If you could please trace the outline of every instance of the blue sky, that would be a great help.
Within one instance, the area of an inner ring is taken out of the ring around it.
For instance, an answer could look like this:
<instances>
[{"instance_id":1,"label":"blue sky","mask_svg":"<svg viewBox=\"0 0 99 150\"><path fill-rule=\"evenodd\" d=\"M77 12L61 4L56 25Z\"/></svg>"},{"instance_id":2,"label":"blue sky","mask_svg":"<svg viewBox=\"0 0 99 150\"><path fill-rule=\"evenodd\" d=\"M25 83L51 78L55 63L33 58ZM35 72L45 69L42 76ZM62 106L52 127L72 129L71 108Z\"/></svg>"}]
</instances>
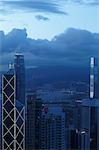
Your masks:
<instances>
[{"instance_id":1,"label":"blue sky","mask_svg":"<svg viewBox=\"0 0 99 150\"><path fill-rule=\"evenodd\" d=\"M27 66L58 65L69 65L74 66L83 65L88 65L89 60L91 56L99 58L99 0L48 0L50 1L44 0L1 0L0 3L0 36L2 43L0 54L2 54L2 68L4 69L8 67L9 61L13 61L13 57L16 52L21 52L24 54Z\"/></svg>"},{"instance_id":2,"label":"blue sky","mask_svg":"<svg viewBox=\"0 0 99 150\"><path fill-rule=\"evenodd\" d=\"M4 0L0 1L0 30L3 30L6 34L14 28L19 28L21 29L26 28L27 30L28 36L35 39L47 39L51 40L54 36L59 34L71 27L79 29L84 29L88 30L92 32L99 32L99 4L98 0L51 0L48 2L45 0L30 0L32 1L26 0Z\"/></svg>"}]
</instances>

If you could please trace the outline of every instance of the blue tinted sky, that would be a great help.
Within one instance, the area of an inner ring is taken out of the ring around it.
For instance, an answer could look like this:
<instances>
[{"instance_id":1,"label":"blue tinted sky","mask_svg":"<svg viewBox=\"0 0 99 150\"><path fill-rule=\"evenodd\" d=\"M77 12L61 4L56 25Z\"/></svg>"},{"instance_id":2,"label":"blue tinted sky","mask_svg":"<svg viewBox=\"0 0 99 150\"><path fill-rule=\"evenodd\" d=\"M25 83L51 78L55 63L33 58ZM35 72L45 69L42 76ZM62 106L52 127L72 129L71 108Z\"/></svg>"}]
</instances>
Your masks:
<instances>
[{"instance_id":1,"label":"blue tinted sky","mask_svg":"<svg viewBox=\"0 0 99 150\"><path fill-rule=\"evenodd\" d=\"M88 30L92 32L99 32L99 2L96 0L78 0L78 3L74 0L51 0L48 2L44 0L31 0L33 1L25 0L18 0L20 1L14 0L2 0L4 1L0 1L0 30L6 31L4 32L7 33L10 31L14 28L26 28L27 30L28 36L37 39L39 38L44 39L46 38L50 40L51 39L56 35L65 31L66 29L71 27L80 29L84 29Z\"/></svg>"}]
</instances>

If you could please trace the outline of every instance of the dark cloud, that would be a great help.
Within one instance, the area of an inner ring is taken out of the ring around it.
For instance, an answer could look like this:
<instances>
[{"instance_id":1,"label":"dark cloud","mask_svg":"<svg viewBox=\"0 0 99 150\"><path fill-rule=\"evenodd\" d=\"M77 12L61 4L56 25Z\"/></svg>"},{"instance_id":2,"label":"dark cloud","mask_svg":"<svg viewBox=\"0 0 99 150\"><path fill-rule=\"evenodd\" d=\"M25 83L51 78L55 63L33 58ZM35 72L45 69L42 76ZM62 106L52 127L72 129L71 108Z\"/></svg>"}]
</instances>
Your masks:
<instances>
[{"instance_id":1,"label":"dark cloud","mask_svg":"<svg viewBox=\"0 0 99 150\"><path fill-rule=\"evenodd\" d=\"M34 17L38 20L48 21L49 19L49 18L41 15L37 15Z\"/></svg>"},{"instance_id":2,"label":"dark cloud","mask_svg":"<svg viewBox=\"0 0 99 150\"><path fill-rule=\"evenodd\" d=\"M11 1L2 1L2 5L9 6L12 10L15 9L26 10L31 11L35 12L33 11L45 12L49 13L62 14L66 15L68 14L60 9L60 5L57 3L56 3L53 1L52 0L48 2L44 0L30 0L32 1L24 0L13 1L9 0ZM11 11L10 8L9 11Z\"/></svg>"},{"instance_id":3,"label":"dark cloud","mask_svg":"<svg viewBox=\"0 0 99 150\"><path fill-rule=\"evenodd\" d=\"M2 30L0 33L0 38L2 42L2 49L1 53L2 57L2 63L4 64L8 63L9 60L12 59L15 52L21 52L25 54L27 64L32 65L32 64L36 66L39 65L51 65L60 64L67 65L65 64L74 65L85 65L87 61L88 62L90 57L92 56L97 57L99 58L99 34L97 33L92 33L88 31L78 29L70 28L63 33L59 35L54 37L51 41L39 39L38 40L27 38L27 36L26 29L14 29L9 33L6 36Z\"/></svg>"},{"instance_id":4,"label":"dark cloud","mask_svg":"<svg viewBox=\"0 0 99 150\"><path fill-rule=\"evenodd\" d=\"M10 51L17 50L15 49L21 46L22 48L21 44L22 46L27 39L27 36L26 29L20 30L22 29L14 29L5 36L3 32L1 30L1 34L0 35L3 37L1 38L3 42L2 43L2 48L3 46L2 50L8 49L6 50L10 52L12 52Z\"/></svg>"}]
</instances>

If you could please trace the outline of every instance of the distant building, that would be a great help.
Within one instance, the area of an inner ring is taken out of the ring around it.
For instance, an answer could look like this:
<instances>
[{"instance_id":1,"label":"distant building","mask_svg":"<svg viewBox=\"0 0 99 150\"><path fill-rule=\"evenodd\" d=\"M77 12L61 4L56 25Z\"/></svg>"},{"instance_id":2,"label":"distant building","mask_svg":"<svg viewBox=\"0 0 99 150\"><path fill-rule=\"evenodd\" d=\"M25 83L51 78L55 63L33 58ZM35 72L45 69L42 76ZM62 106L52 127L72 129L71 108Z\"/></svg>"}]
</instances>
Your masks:
<instances>
[{"instance_id":1,"label":"distant building","mask_svg":"<svg viewBox=\"0 0 99 150\"><path fill-rule=\"evenodd\" d=\"M16 99L18 100L23 104L25 104L25 70L24 59L24 55L19 53L16 53L14 57L14 69L16 77Z\"/></svg>"},{"instance_id":2,"label":"distant building","mask_svg":"<svg viewBox=\"0 0 99 150\"><path fill-rule=\"evenodd\" d=\"M42 98L43 102L47 103L48 102L59 102L66 101L66 100L71 98L69 97L73 95L72 92L73 91L66 91L65 89L59 90L46 90L40 89L42 90L37 90L37 96L41 98Z\"/></svg>"},{"instance_id":3,"label":"distant building","mask_svg":"<svg viewBox=\"0 0 99 150\"><path fill-rule=\"evenodd\" d=\"M41 150L41 117L42 107L42 103L41 99L37 99L36 95L34 94L28 94L27 97L27 110L26 125L26 149L29 150Z\"/></svg>"},{"instance_id":4,"label":"distant building","mask_svg":"<svg viewBox=\"0 0 99 150\"><path fill-rule=\"evenodd\" d=\"M66 150L66 144L65 137L66 139L65 124L65 113L63 112L61 107L55 106L56 107L52 106L48 107L47 109L46 105L43 109L42 115L41 126L41 149L44 150L42 149L46 150L44 149L53 150L55 149L60 150Z\"/></svg>"},{"instance_id":5,"label":"distant building","mask_svg":"<svg viewBox=\"0 0 99 150\"><path fill-rule=\"evenodd\" d=\"M25 150L25 109L22 103L21 103L15 98L16 92L16 78L14 73L11 69L10 71L4 74L3 73L2 80L2 150L8 149L17 150Z\"/></svg>"}]
</instances>

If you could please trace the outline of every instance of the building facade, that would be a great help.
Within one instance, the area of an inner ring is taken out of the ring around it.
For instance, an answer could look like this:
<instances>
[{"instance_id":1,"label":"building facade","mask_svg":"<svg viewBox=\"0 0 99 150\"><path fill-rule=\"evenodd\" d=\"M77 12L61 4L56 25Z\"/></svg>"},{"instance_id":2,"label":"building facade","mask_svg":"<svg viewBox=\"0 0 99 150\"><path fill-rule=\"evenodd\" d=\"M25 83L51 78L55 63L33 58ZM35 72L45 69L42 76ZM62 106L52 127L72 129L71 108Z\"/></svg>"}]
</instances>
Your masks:
<instances>
[{"instance_id":1,"label":"building facade","mask_svg":"<svg viewBox=\"0 0 99 150\"><path fill-rule=\"evenodd\" d=\"M99 148L99 100L97 99L85 99L84 101L83 99L82 108L82 120L81 125L82 123L81 138L81 148L85 150L87 149L94 150L98 150Z\"/></svg>"},{"instance_id":2,"label":"building facade","mask_svg":"<svg viewBox=\"0 0 99 150\"><path fill-rule=\"evenodd\" d=\"M66 139L65 124L65 115L61 108L57 106L53 107L54 106L51 106L47 108L47 106L45 106L42 113L41 128L41 149L44 150L42 149L46 150L45 149L51 150L53 149L62 150L66 150L66 144L65 137Z\"/></svg>"},{"instance_id":3,"label":"building facade","mask_svg":"<svg viewBox=\"0 0 99 150\"><path fill-rule=\"evenodd\" d=\"M14 67L16 78L16 99L20 101L21 103L25 105L25 70L24 59L24 55L19 53L16 53L14 57Z\"/></svg>"},{"instance_id":4,"label":"building facade","mask_svg":"<svg viewBox=\"0 0 99 150\"><path fill-rule=\"evenodd\" d=\"M82 102L82 120L81 125L82 123L81 134L81 148L85 150L87 149L94 150L98 150L99 148L99 99L96 99L97 95L96 92L97 94L96 88L97 74L96 70L97 66L96 59L93 57L91 57L90 66L90 98L88 99L84 99Z\"/></svg>"},{"instance_id":5,"label":"building facade","mask_svg":"<svg viewBox=\"0 0 99 150\"><path fill-rule=\"evenodd\" d=\"M42 103L41 99L38 99L35 94L28 94L27 97L27 111L26 115L27 113L26 122L26 149L29 150L37 150L35 149L40 150L41 148L41 119L42 107Z\"/></svg>"},{"instance_id":6,"label":"building facade","mask_svg":"<svg viewBox=\"0 0 99 150\"><path fill-rule=\"evenodd\" d=\"M25 107L19 102L17 101L15 96L16 94L16 77L14 73L9 71L8 73L4 74L3 73L2 80L2 149L5 150L11 149L14 150L25 150Z\"/></svg>"}]
</instances>

